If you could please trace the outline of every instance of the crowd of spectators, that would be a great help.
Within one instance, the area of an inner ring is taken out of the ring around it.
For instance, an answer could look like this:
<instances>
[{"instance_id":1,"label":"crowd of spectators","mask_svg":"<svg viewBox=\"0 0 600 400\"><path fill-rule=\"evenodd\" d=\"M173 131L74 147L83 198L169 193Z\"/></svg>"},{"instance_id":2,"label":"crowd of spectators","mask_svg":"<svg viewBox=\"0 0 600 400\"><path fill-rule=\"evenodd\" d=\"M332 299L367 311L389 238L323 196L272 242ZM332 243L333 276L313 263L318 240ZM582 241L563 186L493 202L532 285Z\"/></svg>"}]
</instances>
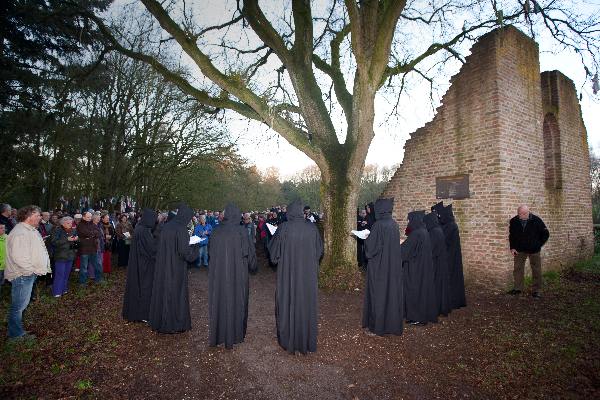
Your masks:
<instances>
[{"instance_id":1,"label":"crowd of spectators","mask_svg":"<svg viewBox=\"0 0 600 400\"><path fill-rule=\"evenodd\" d=\"M105 283L105 274L111 273L115 259L117 267L127 267L130 247L136 225L141 217L141 213L131 209L124 212L88 209L76 209L69 212L63 210L43 211L37 206L25 206L18 210L5 203L0 205L0 296L5 280L11 283L11 304L9 312L9 338L14 339L32 336L22 327L22 314L31 299L35 284L44 285L56 299L68 293L70 276L73 271L78 273L78 283L84 287L91 281L101 285ZM276 206L265 212L244 212L239 217L240 224L247 230L250 240L260 249L268 250L268 243L278 226L287 220L286 206ZM189 234L202 237L198 257L195 263L197 267L208 267L210 234L223 220L223 212L208 210L196 210L188 226ZM158 237L163 225L176 215L176 211L159 212L153 234ZM304 211L306 220L317 224L323 217L306 206Z\"/></svg>"},{"instance_id":2,"label":"crowd of spectators","mask_svg":"<svg viewBox=\"0 0 600 400\"><path fill-rule=\"evenodd\" d=\"M114 264L119 267L127 267L130 244L133 237L135 227L141 216L141 211L129 210L125 212L87 209L75 209L70 212L58 209L51 211L41 211L41 219L37 229L45 244L50 259L52 274L40 280L51 288L52 295L58 298L67 293L69 278L72 271L79 273L79 283L85 285L91 280L97 283L103 283L104 275L111 272ZM248 211L240 215L240 222L247 230L252 242L266 250L272 234L266 224L276 227L287 220L286 205L272 207L265 211ZM190 234L205 239L201 242L199 255L196 265L208 267L208 243L212 231L223 219L222 211L197 209L188 227ZM0 205L0 291L4 280L4 271L6 255L6 238L17 224L17 210L6 203ZM160 232L161 225L169 220L169 214L175 215L176 211L159 211L155 236ZM306 220L317 223L321 220L322 214L312 212L308 205L304 209Z\"/></svg>"}]
</instances>

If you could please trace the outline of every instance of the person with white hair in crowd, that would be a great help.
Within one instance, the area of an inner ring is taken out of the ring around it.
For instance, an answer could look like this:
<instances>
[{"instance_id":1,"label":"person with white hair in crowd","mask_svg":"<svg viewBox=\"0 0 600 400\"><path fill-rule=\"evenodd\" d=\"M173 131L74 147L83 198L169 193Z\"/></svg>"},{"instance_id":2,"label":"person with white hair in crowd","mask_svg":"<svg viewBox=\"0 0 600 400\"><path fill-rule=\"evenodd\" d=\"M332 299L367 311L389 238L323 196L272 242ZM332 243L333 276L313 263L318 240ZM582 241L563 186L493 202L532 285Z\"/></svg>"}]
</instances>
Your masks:
<instances>
[{"instance_id":1,"label":"person with white hair in crowd","mask_svg":"<svg viewBox=\"0 0 600 400\"><path fill-rule=\"evenodd\" d=\"M2 224L5 226L6 234L9 234L12 229L13 229L15 225L12 220L11 218L11 214L12 208L9 204L3 203L5 204L0 204L0 224Z\"/></svg>"},{"instance_id":2,"label":"person with white hair in crowd","mask_svg":"<svg viewBox=\"0 0 600 400\"><path fill-rule=\"evenodd\" d=\"M73 224L73 218L66 216L59 219L59 226L53 230L51 241L54 251L55 268L52 289L52 293L54 297L59 297L67 293L68 289L68 282L72 266L76 256L78 245L78 239L77 232Z\"/></svg>"}]
</instances>

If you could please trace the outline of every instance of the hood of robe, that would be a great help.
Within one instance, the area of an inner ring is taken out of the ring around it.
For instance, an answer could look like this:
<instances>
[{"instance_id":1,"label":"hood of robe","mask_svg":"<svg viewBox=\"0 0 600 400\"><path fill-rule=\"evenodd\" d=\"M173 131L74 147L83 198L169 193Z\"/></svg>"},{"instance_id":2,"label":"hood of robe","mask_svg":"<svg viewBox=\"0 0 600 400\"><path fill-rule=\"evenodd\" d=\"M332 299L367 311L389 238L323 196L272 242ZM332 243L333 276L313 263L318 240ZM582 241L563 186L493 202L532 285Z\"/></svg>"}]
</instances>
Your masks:
<instances>
[{"instance_id":1,"label":"hood of robe","mask_svg":"<svg viewBox=\"0 0 600 400\"><path fill-rule=\"evenodd\" d=\"M374 204L373 202L369 202L365 207L365 212L366 210L368 215L370 213L374 215ZM367 207L368 205L369 211L367 211Z\"/></svg>"},{"instance_id":2,"label":"hood of robe","mask_svg":"<svg viewBox=\"0 0 600 400\"><path fill-rule=\"evenodd\" d=\"M143 211L142 216L139 222L142 225L147 227L152 228L156 225L155 224L157 217L157 213L153 210L148 208L144 208Z\"/></svg>"},{"instance_id":3,"label":"hood of robe","mask_svg":"<svg viewBox=\"0 0 600 400\"><path fill-rule=\"evenodd\" d=\"M425 211L420 210L422 211L413 211L408 213L408 223L407 228L412 232L418 229L426 227L423 221L423 220L425 216Z\"/></svg>"},{"instance_id":4,"label":"hood of robe","mask_svg":"<svg viewBox=\"0 0 600 400\"><path fill-rule=\"evenodd\" d=\"M437 216L439 216L442 209L444 208L443 201L437 203L431 207L431 211L437 214Z\"/></svg>"},{"instance_id":5,"label":"hood of robe","mask_svg":"<svg viewBox=\"0 0 600 400\"><path fill-rule=\"evenodd\" d=\"M392 218L392 212L393 208L394 198L390 198L388 199L379 199L375 202L374 209L376 220L384 219L388 219Z\"/></svg>"},{"instance_id":6,"label":"hood of robe","mask_svg":"<svg viewBox=\"0 0 600 400\"><path fill-rule=\"evenodd\" d=\"M177 213L173 211L169 211L168 214L166 222L169 222L173 220L177 214Z\"/></svg>"},{"instance_id":7,"label":"hood of robe","mask_svg":"<svg viewBox=\"0 0 600 400\"><path fill-rule=\"evenodd\" d=\"M427 230L431 230L437 226L439 226L439 222L437 214L434 212L427 214L423 219L424 222L427 229Z\"/></svg>"},{"instance_id":8,"label":"hood of robe","mask_svg":"<svg viewBox=\"0 0 600 400\"><path fill-rule=\"evenodd\" d=\"M231 203L229 203L225 208L222 222L220 223L227 224L239 224L241 216L241 211L238 207Z\"/></svg>"},{"instance_id":9,"label":"hood of robe","mask_svg":"<svg viewBox=\"0 0 600 400\"><path fill-rule=\"evenodd\" d=\"M302 202L298 200L297 200L288 205L287 210L287 220L290 221L304 220L304 215Z\"/></svg>"},{"instance_id":10,"label":"hood of robe","mask_svg":"<svg viewBox=\"0 0 600 400\"><path fill-rule=\"evenodd\" d=\"M173 218L173 222L180 224L185 226L186 225L190 222L194 213L194 212L190 207L183 203L182 202L179 206L177 213Z\"/></svg>"},{"instance_id":11,"label":"hood of robe","mask_svg":"<svg viewBox=\"0 0 600 400\"><path fill-rule=\"evenodd\" d=\"M447 224L447 223L455 221L455 219L452 208L452 204L450 204L442 209L440 213L440 220L441 224Z\"/></svg>"}]
</instances>

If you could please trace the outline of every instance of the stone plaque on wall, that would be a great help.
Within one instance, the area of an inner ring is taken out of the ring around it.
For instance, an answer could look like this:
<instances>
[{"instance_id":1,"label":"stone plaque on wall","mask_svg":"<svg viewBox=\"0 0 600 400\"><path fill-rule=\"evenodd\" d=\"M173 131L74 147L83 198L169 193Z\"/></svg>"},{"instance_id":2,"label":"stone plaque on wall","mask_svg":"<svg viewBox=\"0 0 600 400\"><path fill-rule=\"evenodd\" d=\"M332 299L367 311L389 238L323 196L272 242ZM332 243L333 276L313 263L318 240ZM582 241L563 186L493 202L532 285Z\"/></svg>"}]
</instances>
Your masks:
<instances>
[{"instance_id":1,"label":"stone plaque on wall","mask_svg":"<svg viewBox=\"0 0 600 400\"><path fill-rule=\"evenodd\" d=\"M470 197L469 188L469 177L468 173L463 175L448 176L440 177L436 177L436 199L446 199L450 198L455 199L464 199Z\"/></svg>"}]
</instances>

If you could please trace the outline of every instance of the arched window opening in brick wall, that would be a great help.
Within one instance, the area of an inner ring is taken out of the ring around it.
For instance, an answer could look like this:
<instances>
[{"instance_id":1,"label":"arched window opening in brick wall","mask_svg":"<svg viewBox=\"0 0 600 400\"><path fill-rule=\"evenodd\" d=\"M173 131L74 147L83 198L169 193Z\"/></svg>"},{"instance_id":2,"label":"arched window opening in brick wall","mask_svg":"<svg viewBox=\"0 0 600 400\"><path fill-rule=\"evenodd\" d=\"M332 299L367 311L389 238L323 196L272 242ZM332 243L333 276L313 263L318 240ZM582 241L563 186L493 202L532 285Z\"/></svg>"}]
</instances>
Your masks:
<instances>
[{"instance_id":1,"label":"arched window opening in brick wall","mask_svg":"<svg viewBox=\"0 0 600 400\"><path fill-rule=\"evenodd\" d=\"M544 150L545 180L546 189L562 189L561 149L560 151L560 132L557 120L553 113L547 113L544 118L543 128Z\"/></svg>"}]
</instances>

